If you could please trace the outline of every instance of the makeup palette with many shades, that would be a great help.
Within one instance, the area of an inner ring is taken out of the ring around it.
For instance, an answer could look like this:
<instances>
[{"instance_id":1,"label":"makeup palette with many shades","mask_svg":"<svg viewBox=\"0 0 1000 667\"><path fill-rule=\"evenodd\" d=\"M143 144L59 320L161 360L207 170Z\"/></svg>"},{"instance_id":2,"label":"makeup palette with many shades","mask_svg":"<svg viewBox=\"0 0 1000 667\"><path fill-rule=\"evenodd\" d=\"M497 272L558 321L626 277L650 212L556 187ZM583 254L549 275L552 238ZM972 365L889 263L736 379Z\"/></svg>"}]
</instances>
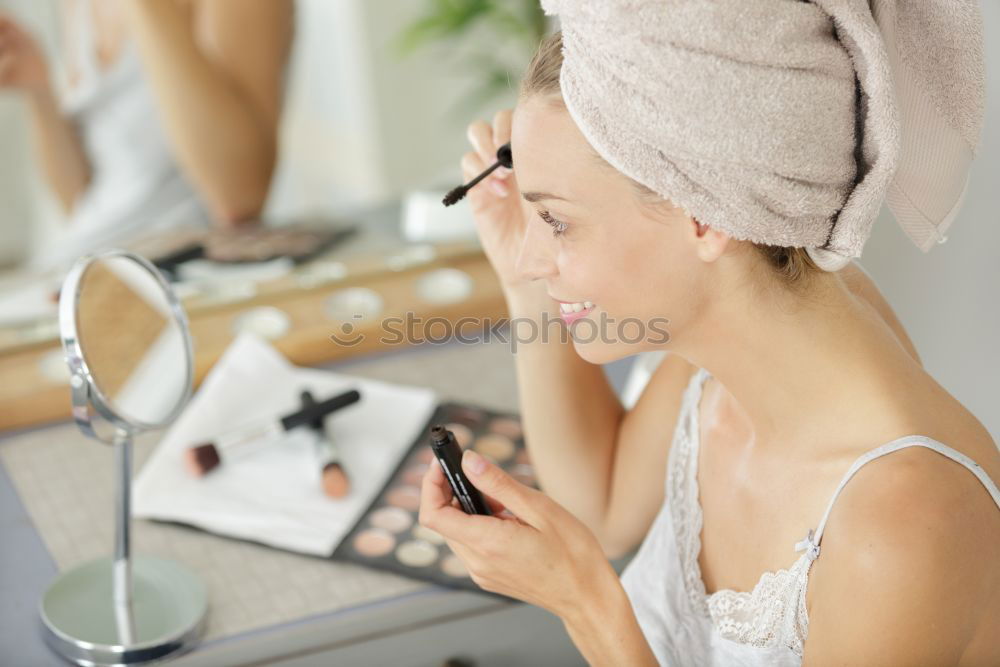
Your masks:
<instances>
[{"instance_id":1,"label":"makeup palette with many shades","mask_svg":"<svg viewBox=\"0 0 1000 667\"><path fill-rule=\"evenodd\" d=\"M428 442L431 425L442 424L451 431L463 449L470 447L499 465L520 482L536 487L533 470L524 447L520 420L515 416L457 403L447 403L439 406L386 484L367 511L337 548L333 557L391 571L409 577L427 580L446 586L480 590L471 579L462 563L439 534L419 524L420 487L423 476L434 456Z\"/></svg>"}]
</instances>

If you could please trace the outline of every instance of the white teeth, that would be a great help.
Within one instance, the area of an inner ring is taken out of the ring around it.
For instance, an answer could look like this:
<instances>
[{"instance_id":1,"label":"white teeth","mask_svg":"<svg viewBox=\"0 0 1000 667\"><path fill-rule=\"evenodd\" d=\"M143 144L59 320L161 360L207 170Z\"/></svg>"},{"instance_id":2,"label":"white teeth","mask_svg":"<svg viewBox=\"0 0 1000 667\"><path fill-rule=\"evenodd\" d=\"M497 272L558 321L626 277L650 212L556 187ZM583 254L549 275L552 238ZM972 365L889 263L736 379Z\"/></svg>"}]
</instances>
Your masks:
<instances>
[{"instance_id":1,"label":"white teeth","mask_svg":"<svg viewBox=\"0 0 1000 667\"><path fill-rule=\"evenodd\" d=\"M560 302L560 309L562 313L568 313L581 312L593 308L594 304L589 301L585 301L581 302L571 303Z\"/></svg>"}]
</instances>

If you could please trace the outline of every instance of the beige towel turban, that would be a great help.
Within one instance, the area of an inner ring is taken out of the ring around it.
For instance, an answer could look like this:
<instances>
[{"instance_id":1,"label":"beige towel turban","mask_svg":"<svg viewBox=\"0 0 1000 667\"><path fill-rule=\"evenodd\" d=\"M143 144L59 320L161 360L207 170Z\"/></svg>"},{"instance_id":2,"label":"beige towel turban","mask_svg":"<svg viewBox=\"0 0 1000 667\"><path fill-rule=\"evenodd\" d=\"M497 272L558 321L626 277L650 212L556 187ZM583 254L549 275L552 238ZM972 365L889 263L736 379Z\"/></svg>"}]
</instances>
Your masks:
<instances>
[{"instance_id":1,"label":"beige towel turban","mask_svg":"<svg viewBox=\"0 0 1000 667\"><path fill-rule=\"evenodd\" d=\"M560 17L564 47L561 87L568 110L592 146L614 167L680 206L699 221L741 240L804 248L823 269L833 272L860 255L884 198L909 238L924 252L940 241L959 210L982 123L984 100L981 15L974 0L542 0L546 12Z\"/></svg>"}]
</instances>

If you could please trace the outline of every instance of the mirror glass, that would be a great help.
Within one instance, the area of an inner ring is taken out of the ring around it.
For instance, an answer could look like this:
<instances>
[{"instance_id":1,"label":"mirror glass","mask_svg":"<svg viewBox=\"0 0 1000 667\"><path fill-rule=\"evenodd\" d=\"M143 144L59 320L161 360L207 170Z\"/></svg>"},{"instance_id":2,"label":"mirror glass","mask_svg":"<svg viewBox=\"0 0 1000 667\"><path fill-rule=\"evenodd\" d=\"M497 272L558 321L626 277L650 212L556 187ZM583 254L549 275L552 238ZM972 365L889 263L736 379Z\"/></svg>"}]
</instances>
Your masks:
<instances>
[{"instance_id":1,"label":"mirror glass","mask_svg":"<svg viewBox=\"0 0 1000 667\"><path fill-rule=\"evenodd\" d=\"M137 426L153 427L164 424L184 400L190 383L187 339L183 321L174 312L166 288L146 266L126 256L98 256L87 267L80 280L76 308L77 335L84 360L91 374L93 383L107 405L120 419Z\"/></svg>"}]
</instances>

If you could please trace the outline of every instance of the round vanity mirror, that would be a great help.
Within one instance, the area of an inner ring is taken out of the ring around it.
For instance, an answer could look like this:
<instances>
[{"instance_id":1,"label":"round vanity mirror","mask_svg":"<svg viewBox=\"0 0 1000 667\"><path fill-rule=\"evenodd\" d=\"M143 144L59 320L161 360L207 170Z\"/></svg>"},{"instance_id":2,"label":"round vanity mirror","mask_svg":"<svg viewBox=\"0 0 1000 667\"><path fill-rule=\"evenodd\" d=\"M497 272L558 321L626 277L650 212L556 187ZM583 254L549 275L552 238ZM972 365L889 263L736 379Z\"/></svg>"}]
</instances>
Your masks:
<instances>
[{"instance_id":1,"label":"round vanity mirror","mask_svg":"<svg viewBox=\"0 0 1000 667\"><path fill-rule=\"evenodd\" d=\"M178 563L150 556L132 556L130 541L130 502L133 434L167 426L175 419L190 398L193 376L193 354L186 316L168 283L152 264L135 254L114 250L81 259L68 274L60 294L60 327L64 353L69 366L74 418L85 434L114 445L115 487L115 537L113 555L78 565L61 573L46 591L40 607L47 642L58 654L80 665L128 665L160 660L190 648L201 633L207 608L207 591L201 580ZM96 427L102 421L108 428Z\"/></svg>"},{"instance_id":2,"label":"round vanity mirror","mask_svg":"<svg viewBox=\"0 0 1000 667\"><path fill-rule=\"evenodd\" d=\"M60 325L74 388L80 399L86 398L92 409L117 427L134 432L162 427L170 423L188 401L193 377L193 357L186 319L168 284L154 267L138 256L115 251L86 259L77 265L66 279L60 299Z\"/></svg>"}]
</instances>

